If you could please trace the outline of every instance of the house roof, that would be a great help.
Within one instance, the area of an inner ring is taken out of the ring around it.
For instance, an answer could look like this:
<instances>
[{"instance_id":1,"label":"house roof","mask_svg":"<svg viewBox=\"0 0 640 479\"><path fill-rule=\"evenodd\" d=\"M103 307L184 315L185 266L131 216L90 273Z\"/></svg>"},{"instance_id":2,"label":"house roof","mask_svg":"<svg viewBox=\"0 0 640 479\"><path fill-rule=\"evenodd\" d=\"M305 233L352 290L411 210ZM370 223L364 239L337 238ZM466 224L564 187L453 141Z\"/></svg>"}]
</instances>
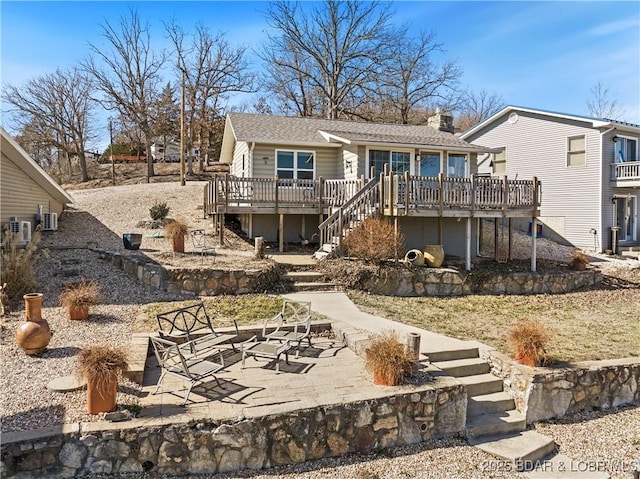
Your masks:
<instances>
[{"instance_id":1,"label":"house roof","mask_svg":"<svg viewBox=\"0 0 640 479\"><path fill-rule=\"evenodd\" d=\"M599 128L606 129L614 127L618 128L622 130L629 131L636 133L640 133L640 125L609 119L569 114L545 110L522 107L510 105L504 108L489 118L475 125L461 134L460 138L464 139L468 138L488 125L507 114L516 111L531 113L549 117L579 121L590 123L593 128Z\"/></svg>"},{"instance_id":2,"label":"house roof","mask_svg":"<svg viewBox=\"0 0 640 479\"><path fill-rule=\"evenodd\" d=\"M371 123L313 118L271 116L242 113L228 113L226 122L221 157L221 161L231 162L233 151L231 136L237 141L273 144L340 147L344 144L391 145L399 146L470 151L487 151L485 147L470 144L448 132L444 132L430 126Z\"/></svg>"},{"instance_id":3,"label":"house roof","mask_svg":"<svg viewBox=\"0 0 640 479\"><path fill-rule=\"evenodd\" d=\"M0 126L0 134L1 138L0 149L4 155L11 159L19 168L37 184L41 187L53 198L63 204L69 204L73 203L73 199L44 169L34 161L26 151Z\"/></svg>"}]
</instances>

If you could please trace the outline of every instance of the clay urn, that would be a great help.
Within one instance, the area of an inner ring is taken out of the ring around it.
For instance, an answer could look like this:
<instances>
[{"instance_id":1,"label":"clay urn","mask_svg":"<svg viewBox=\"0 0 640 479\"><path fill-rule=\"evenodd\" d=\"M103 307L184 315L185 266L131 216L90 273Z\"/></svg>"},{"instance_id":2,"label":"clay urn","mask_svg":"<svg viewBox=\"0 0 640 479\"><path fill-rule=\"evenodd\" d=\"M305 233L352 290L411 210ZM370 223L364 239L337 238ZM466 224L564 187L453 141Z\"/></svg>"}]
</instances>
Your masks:
<instances>
[{"instance_id":1,"label":"clay urn","mask_svg":"<svg viewBox=\"0 0 640 479\"><path fill-rule=\"evenodd\" d=\"M25 321L16 329L16 343L29 355L34 355L43 351L49 343L52 335L50 328L46 320L42 318L41 313L43 293L28 293L23 296L25 303Z\"/></svg>"}]
</instances>

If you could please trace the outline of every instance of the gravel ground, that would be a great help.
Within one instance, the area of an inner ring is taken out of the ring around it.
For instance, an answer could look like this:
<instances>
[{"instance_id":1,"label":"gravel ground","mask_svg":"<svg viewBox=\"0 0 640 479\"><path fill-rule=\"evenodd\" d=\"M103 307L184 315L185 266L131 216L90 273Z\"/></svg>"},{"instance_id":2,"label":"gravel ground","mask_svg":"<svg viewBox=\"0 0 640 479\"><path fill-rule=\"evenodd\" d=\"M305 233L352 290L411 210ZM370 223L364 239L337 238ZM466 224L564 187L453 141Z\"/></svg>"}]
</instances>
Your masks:
<instances>
[{"instance_id":1,"label":"gravel ground","mask_svg":"<svg viewBox=\"0 0 640 479\"><path fill-rule=\"evenodd\" d=\"M203 183L191 182L181 188L175 183L157 183L72 191L75 202L72 209L61 218L59 232L46 234L41 244L50 248L49 256L40 256L37 267L39 290L44 293L43 316L55 332L47 350L37 357L26 356L15 344L14 331L23 319L23 306L19 305L1 320L0 357L0 382L1 428L3 432L25 430L68 422L93 421L103 418L85 414L86 402L84 392L61 394L48 391L44 385L53 378L75 373L75 352L89 344L127 345L130 335L130 319L141 305L150 302L176 300L177 296L152 290L132 280L119 270L102 261L86 245L95 242L99 247L120 250L126 254L142 254L122 249L121 233L138 231L137 222L148 219L148 209L156 201L166 201L170 208L170 217L183 217L194 227L211 228L209 220L204 220L198 206L201 202ZM497 462L491 457L457 439L446 439L393 450L383 454L359 455L313 462L258 473L245 471L236 475L200 476L209 478L250 477L260 478L277 477L315 478L322 477L374 479L403 477L430 478L523 477L513 472L495 470ZM580 460L638 457L640 409L636 407L612 414L578 417L579 423L560 423L537 426L541 431L554 437L561 446L560 451ZM68 321L64 310L57 305L57 297L64 283L77 280L81 277L97 280L103 289L103 302L93 308L88 321ZM230 234L227 245L219 250L219 261L228 264L246 263L250 261L251 246ZM171 256L168 241L144 238L142 248L145 253ZM127 382L120 387L119 406L136 403L140 390L135 384ZM539 241L539 256L557 260L560 253L568 255L572 252L554 244L550 253L541 251L544 241ZM517 255L528 254L527 236L516 240ZM603 257L609 267L627 265L626 261ZM126 477L149 478L159 476L140 474Z\"/></svg>"}]
</instances>

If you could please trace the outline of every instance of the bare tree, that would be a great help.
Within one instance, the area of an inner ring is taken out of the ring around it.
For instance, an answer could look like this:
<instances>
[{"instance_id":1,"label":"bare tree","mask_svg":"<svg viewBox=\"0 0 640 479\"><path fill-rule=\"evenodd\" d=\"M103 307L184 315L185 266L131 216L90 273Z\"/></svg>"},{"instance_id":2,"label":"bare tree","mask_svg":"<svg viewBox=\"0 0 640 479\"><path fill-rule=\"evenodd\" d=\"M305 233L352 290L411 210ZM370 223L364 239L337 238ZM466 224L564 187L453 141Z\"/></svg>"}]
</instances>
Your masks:
<instances>
[{"instance_id":1,"label":"bare tree","mask_svg":"<svg viewBox=\"0 0 640 479\"><path fill-rule=\"evenodd\" d=\"M624 111L619 108L618 101L607 86L604 85L599 79L590 90L592 97L585 102L590 115L597 118L608 119L619 119L624 115Z\"/></svg>"},{"instance_id":2,"label":"bare tree","mask_svg":"<svg viewBox=\"0 0 640 479\"><path fill-rule=\"evenodd\" d=\"M463 131L469 129L474 125L487 119L505 107L505 103L503 98L500 94L483 89L476 93L472 91L468 91L463 95L458 108L459 115L456 121L456 126Z\"/></svg>"},{"instance_id":3,"label":"bare tree","mask_svg":"<svg viewBox=\"0 0 640 479\"><path fill-rule=\"evenodd\" d=\"M223 116L222 110L231 93L254 92L255 75L250 72L246 56L247 46L232 46L226 39L224 33L212 34L206 26L199 24L192 35L187 35L180 26L173 22L165 27L174 45L176 56L175 68L181 77L184 73L185 91L186 127L188 132L186 140L187 151L191 152L195 141L199 144L199 164L202 172L204 159L209 153L211 133L216 121ZM188 158L188 174L192 174L191 154Z\"/></svg>"},{"instance_id":4,"label":"bare tree","mask_svg":"<svg viewBox=\"0 0 640 479\"><path fill-rule=\"evenodd\" d=\"M377 1L347 0L324 0L319 7L283 0L272 1L266 13L268 25L276 31L267 38L260 55L270 67L270 85L289 85L289 89L283 87L284 92L305 94L317 92L322 97L324 117L337 120L345 111L354 110L349 102L360 102L378 79L385 60L389 57L392 32L390 21L390 6ZM308 98L300 97L298 101L298 110L304 114L310 112Z\"/></svg>"},{"instance_id":5,"label":"bare tree","mask_svg":"<svg viewBox=\"0 0 640 479\"><path fill-rule=\"evenodd\" d=\"M147 166L147 182L154 173L153 163L150 148L153 138L155 104L159 95L160 71L165 61L165 52L156 53L151 48L151 40L148 24L142 24L136 12L131 9L129 17L120 17L118 30L107 21L102 27L102 35L111 47L110 51L102 50L96 45L89 44L94 55L83 62L83 66L94 78L98 88L103 94L102 104L109 110L116 110L121 117L127 118L136 125L142 133L146 148Z\"/></svg>"},{"instance_id":6,"label":"bare tree","mask_svg":"<svg viewBox=\"0 0 640 479\"><path fill-rule=\"evenodd\" d=\"M76 67L66 70L57 70L53 73L34 78L21 87L9 85L3 91L3 99L13 106L13 118L21 128L26 129L32 138L37 138L38 142L63 151L71 169L71 157L77 157L83 183L89 180L85 157L86 146L92 134L90 127L94 104L91 98L93 86L91 79Z\"/></svg>"},{"instance_id":7,"label":"bare tree","mask_svg":"<svg viewBox=\"0 0 640 479\"><path fill-rule=\"evenodd\" d=\"M412 114L419 108L432 108L439 107L451 110L453 100L457 95L457 87L463 71L454 60L446 60L438 65L435 56L443 52L442 43L435 43L435 34L431 32L421 32L418 37L412 38L407 35L399 38L395 45L392 57L384 71L381 88L383 102L395 112L394 120L403 124L409 124Z\"/></svg>"}]
</instances>

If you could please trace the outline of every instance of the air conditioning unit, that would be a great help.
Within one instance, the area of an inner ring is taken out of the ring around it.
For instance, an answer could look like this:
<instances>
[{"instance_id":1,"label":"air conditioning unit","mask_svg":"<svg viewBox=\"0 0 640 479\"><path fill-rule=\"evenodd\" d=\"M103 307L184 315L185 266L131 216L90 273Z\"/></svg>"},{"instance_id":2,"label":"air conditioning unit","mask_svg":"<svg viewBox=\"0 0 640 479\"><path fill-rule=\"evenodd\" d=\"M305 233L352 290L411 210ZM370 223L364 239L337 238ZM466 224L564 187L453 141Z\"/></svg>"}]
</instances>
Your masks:
<instances>
[{"instance_id":1,"label":"air conditioning unit","mask_svg":"<svg viewBox=\"0 0 640 479\"><path fill-rule=\"evenodd\" d=\"M58 228L58 217L57 213L43 213L43 231L56 231Z\"/></svg>"},{"instance_id":2,"label":"air conditioning unit","mask_svg":"<svg viewBox=\"0 0 640 479\"><path fill-rule=\"evenodd\" d=\"M27 221L18 221L17 217L11 217L10 222L10 230L15 236L15 240L17 241L17 245L23 247L27 245L31 240L31 222Z\"/></svg>"}]
</instances>

